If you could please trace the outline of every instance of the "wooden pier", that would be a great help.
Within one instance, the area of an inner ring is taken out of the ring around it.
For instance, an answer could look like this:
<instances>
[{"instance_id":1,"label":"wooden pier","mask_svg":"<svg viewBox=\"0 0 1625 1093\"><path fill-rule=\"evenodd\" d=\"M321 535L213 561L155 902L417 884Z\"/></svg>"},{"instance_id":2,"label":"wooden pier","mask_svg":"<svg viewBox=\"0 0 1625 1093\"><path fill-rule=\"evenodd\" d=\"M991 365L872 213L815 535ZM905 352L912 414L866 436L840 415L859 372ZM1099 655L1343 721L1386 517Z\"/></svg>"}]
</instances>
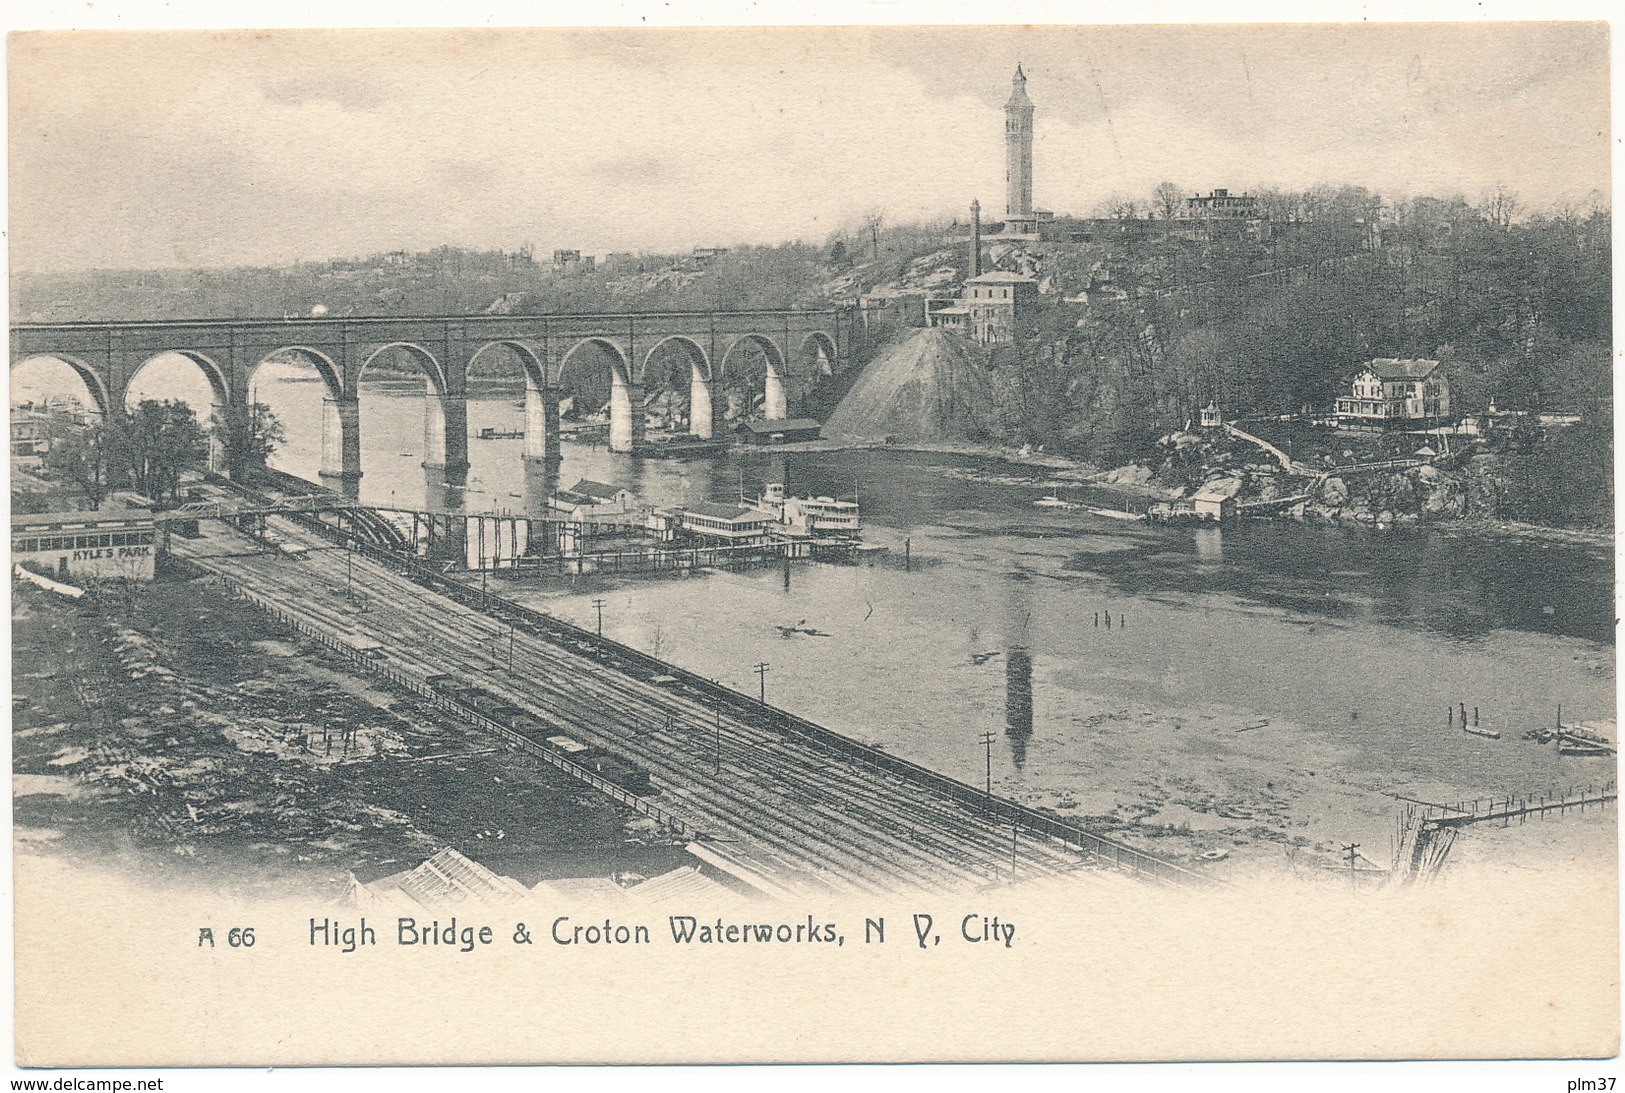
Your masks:
<instances>
[{"instance_id":1,"label":"wooden pier","mask_svg":"<svg viewBox=\"0 0 1625 1093\"><path fill-rule=\"evenodd\" d=\"M1429 813L1425 822L1433 827L1460 827L1470 824L1500 820L1504 826L1509 826L1515 818L1520 825L1530 817L1543 818L1549 812L1563 812L1573 808L1583 812L1587 807L1599 808L1617 800L1617 786L1611 781L1599 786L1571 787L1565 790L1461 801L1453 805L1427 803Z\"/></svg>"}]
</instances>

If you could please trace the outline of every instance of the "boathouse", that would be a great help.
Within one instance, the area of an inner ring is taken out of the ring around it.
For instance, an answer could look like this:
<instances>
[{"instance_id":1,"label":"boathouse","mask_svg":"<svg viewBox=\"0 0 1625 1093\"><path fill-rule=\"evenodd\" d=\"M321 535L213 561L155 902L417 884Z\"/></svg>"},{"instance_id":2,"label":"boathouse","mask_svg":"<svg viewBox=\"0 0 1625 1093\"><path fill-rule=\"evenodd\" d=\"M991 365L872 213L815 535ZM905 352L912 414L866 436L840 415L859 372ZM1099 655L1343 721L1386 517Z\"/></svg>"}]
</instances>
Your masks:
<instances>
[{"instance_id":1,"label":"boathouse","mask_svg":"<svg viewBox=\"0 0 1625 1093\"><path fill-rule=\"evenodd\" d=\"M741 506L706 502L696 502L678 511L677 515L683 531L693 536L722 541L730 545L750 545L766 542L768 538L768 525L774 520L770 515L762 511Z\"/></svg>"}]
</instances>

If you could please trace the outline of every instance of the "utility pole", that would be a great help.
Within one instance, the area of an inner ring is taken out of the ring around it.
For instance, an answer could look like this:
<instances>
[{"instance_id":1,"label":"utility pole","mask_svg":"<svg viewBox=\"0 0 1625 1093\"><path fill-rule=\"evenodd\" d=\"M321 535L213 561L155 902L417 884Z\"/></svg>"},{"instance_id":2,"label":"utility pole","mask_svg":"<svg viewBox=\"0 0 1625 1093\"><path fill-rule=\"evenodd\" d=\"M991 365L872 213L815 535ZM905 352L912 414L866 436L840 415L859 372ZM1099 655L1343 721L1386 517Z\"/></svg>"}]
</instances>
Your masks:
<instances>
[{"instance_id":1,"label":"utility pole","mask_svg":"<svg viewBox=\"0 0 1625 1093\"><path fill-rule=\"evenodd\" d=\"M721 722L721 702L720 683L713 681L713 685L717 687L717 691L713 694L714 702L715 734L714 773L720 774L720 744Z\"/></svg>"},{"instance_id":2,"label":"utility pole","mask_svg":"<svg viewBox=\"0 0 1625 1093\"><path fill-rule=\"evenodd\" d=\"M981 734L978 741L984 745L986 756L986 795L991 803L991 749L996 734L990 730Z\"/></svg>"},{"instance_id":3,"label":"utility pole","mask_svg":"<svg viewBox=\"0 0 1625 1093\"><path fill-rule=\"evenodd\" d=\"M606 601L601 598L592 600L592 606L597 610L597 636L601 640L603 632L603 611Z\"/></svg>"},{"instance_id":4,"label":"utility pole","mask_svg":"<svg viewBox=\"0 0 1625 1093\"><path fill-rule=\"evenodd\" d=\"M1019 827L1017 819L1013 816L1012 821L1011 862L1011 883L1015 884L1017 873L1017 865L1018 837Z\"/></svg>"},{"instance_id":5,"label":"utility pole","mask_svg":"<svg viewBox=\"0 0 1625 1093\"><path fill-rule=\"evenodd\" d=\"M1361 844L1356 843L1344 844L1342 848L1349 864L1351 891L1356 890L1356 878L1355 867L1358 849Z\"/></svg>"},{"instance_id":6,"label":"utility pole","mask_svg":"<svg viewBox=\"0 0 1625 1093\"><path fill-rule=\"evenodd\" d=\"M752 669L759 675L759 703L765 706L765 676L771 666L766 662L760 662Z\"/></svg>"}]
</instances>

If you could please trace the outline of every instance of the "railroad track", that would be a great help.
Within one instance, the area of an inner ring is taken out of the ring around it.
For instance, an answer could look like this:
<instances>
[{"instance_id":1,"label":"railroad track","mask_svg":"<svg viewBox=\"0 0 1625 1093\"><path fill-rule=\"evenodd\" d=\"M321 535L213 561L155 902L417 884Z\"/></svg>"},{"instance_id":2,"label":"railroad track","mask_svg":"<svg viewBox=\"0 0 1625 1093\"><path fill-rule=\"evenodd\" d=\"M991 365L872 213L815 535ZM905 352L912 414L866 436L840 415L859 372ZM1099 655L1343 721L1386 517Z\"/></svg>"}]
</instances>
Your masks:
<instances>
[{"instance_id":1,"label":"railroad track","mask_svg":"<svg viewBox=\"0 0 1625 1093\"><path fill-rule=\"evenodd\" d=\"M721 712L722 770L715 770L718 712L701 697L607 667L592 652L513 628L511 675L507 670L510 626L431 592L389 568L338 548L290 521L273 518L278 534L311 547L301 560L239 552L236 533L209 528L202 539L174 541L171 549L207 570L229 578L318 630L379 642L389 661L413 675L453 674L474 680L504 700L534 711L580 738L621 753L648 770L662 790L660 806L706 836L733 843L734 852L775 880L813 890L880 893L906 886L948 891L982 887L1011 877L1012 828L978 815L963 804L895 776ZM1016 833L1013 866L1018 880L1093 869L1089 856L1045 837ZM364 610L351 592L364 586Z\"/></svg>"}]
</instances>

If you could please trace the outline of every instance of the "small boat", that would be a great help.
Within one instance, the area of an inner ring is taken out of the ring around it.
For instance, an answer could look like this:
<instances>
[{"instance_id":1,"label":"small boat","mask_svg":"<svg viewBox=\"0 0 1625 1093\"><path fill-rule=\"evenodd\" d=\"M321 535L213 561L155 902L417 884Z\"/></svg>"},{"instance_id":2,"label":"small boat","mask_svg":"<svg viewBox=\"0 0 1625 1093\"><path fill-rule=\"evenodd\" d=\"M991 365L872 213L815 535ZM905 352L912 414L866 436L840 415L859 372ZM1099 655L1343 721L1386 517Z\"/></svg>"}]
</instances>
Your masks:
<instances>
[{"instance_id":1,"label":"small boat","mask_svg":"<svg viewBox=\"0 0 1625 1093\"><path fill-rule=\"evenodd\" d=\"M504 430L489 426L483 428L476 434L476 438L484 440L509 439L516 439L523 438L524 430Z\"/></svg>"},{"instance_id":2,"label":"small boat","mask_svg":"<svg viewBox=\"0 0 1625 1093\"><path fill-rule=\"evenodd\" d=\"M1592 757L1602 757L1614 755L1614 749L1606 745L1573 741L1559 737L1558 747L1559 754L1567 756Z\"/></svg>"},{"instance_id":3,"label":"small boat","mask_svg":"<svg viewBox=\"0 0 1625 1093\"><path fill-rule=\"evenodd\" d=\"M1094 515L1124 521L1140 521L1144 519L1143 515L1121 510L1102 508L1088 508L1088 512Z\"/></svg>"},{"instance_id":4,"label":"small boat","mask_svg":"<svg viewBox=\"0 0 1625 1093\"><path fill-rule=\"evenodd\" d=\"M1574 743L1610 746L1612 742L1609 738L1599 733L1580 727L1589 722L1582 722L1575 725L1567 726L1559 726L1555 731L1561 743L1565 738Z\"/></svg>"},{"instance_id":5,"label":"small boat","mask_svg":"<svg viewBox=\"0 0 1625 1093\"><path fill-rule=\"evenodd\" d=\"M1032 502L1035 507L1066 509L1073 509L1079 507L1074 503L1063 500L1053 493Z\"/></svg>"},{"instance_id":6,"label":"small boat","mask_svg":"<svg viewBox=\"0 0 1625 1093\"><path fill-rule=\"evenodd\" d=\"M1464 731L1471 734L1494 739L1500 738L1501 734L1499 730L1474 724L1476 725L1463 725Z\"/></svg>"}]
</instances>

